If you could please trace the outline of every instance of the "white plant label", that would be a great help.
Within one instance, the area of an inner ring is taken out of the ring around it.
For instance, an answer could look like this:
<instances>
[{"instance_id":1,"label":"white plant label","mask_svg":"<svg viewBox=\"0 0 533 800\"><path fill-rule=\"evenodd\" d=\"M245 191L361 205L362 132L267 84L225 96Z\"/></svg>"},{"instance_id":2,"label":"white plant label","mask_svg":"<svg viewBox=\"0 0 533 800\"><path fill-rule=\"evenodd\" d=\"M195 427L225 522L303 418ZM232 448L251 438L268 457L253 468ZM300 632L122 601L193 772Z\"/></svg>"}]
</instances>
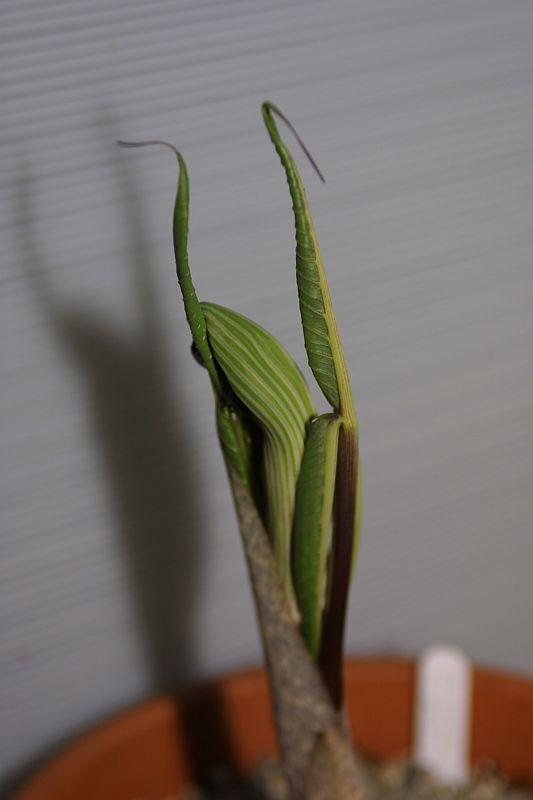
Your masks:
<instances>
[{"instance_id":1,"label":"white plant label","mask_svg":"<svg viewBox=\"0 0 533 800\"><path fill-rule=\"evenodd\" d=\"M418 662L415 701L414 761L421 767L429 771L440 781L450 784L459 784L468 780L469 768L471 688L471 664L464 654L456 648L439 645L430 648L424 652Z\"/></svg>"}]
</instances>

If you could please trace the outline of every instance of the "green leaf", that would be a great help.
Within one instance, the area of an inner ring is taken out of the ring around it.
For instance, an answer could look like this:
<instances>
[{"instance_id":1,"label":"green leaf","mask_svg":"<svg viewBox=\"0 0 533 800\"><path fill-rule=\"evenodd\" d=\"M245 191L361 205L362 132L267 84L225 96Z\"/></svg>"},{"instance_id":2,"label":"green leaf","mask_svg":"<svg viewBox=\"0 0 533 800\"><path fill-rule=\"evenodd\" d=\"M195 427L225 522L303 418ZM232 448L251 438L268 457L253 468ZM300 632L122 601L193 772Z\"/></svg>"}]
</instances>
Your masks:
<instances>
[{"instance_id":1,"label":"green leaf","mask_svg":"<svg viewBox=\"0 0 533 800\"><path fill-rule=\"evenodd\" d=\"M188 256L189 182L187 168L184 160L178 150L170 143L160 140L150 140L141 142L133 142L117 141L120 146L128 148L137 148L149 146L162 146L171 150L177 158L178 164L178 182L173 215L173 240L177 275L183 300L186 316L190 329L197 356L208 371L215 393L220 396L222 392L220 380L207 339L207 327L195 289L190 272Z\"/></svg>"},{"instance_id":2,"label":"green leaf","mask_svg":"<svg viewBox=\"0 0 533 800\"><path fill-rule=\"evenodd\" d=\"M217 394L221 394L221 389L219 377L207 339L207 328L204 316L191 277L188 258L188 223L189 201L189 186L188 175L185 163L180 154L176 153L179 166L179 178L174 210L173 227L173 238L177 275L183 299L186 316L197 352L208 372L215 390Z\"/></svg>"},{"instance_id":3,"label":"green leaf","mask_svg":"<svg viewBox=\"0 0 533 800\"><path fill-rule=\"evenodd\" d=\"M351 569L357 544L359 511L357 507L359 479L358 424L338 328L311 215L302 182L293 157L281 138L274 117L279 117L287 124L309 157L309 153L287 119L277 107L268 101L262 106L263 116L268 132L284 168L292 200L296 233L296 271L300 308L306 349L310 366L322 391L337 413L339 421L339 432L336 467L327 461L328 481L332 481L334 468L336 473L330 565L327 576L326 599L318 659L324 680L336 705L340 706L342 699L342 678L341 671L344 630ZM311 628L313 647L316 639L316 607Z\"/></svg>"},{"instance_id":4,"label":"green leaf","mask_svg":"<svg viewBox=\"0 0 533 800\"><path fill-rule=\"evenodd\" d=\"M331 523L334 494L339 430L339 418L327 413L315 419L310 424L296 492L295 512L293 573L295 592L301 617L302 633L312 657L316 657L319 649L323 607L325 596L327 569L327 552Z\"/></svg>"},{"instance_id":5,"label":"green leaf","mask_svg":"<svg viewBox=\"0 0 533 800\"><path fill-rule=\"evenodd\" d=\"M334 409L341 412L345 418L350 418L355 425L355 416L348 375L344 359L338 328L312 219L303 185L293 157L281 138L273 114L277 115L290 127L307 154L311 158L303 143L288 120L274 104L267 102L262 105L263 116L268 132L285 170L293 205L296 234L296 271L300 308L306 349L310 367L323 393Z\"/></svg>"},{"instance_id":6,"label":"green leaf","mask_svg":"<svg viewBox=\"0 0 533 800\"><path fill-rule=\"evenodd\" d=\"M263 459L267 506L267 528L273 544L280 574L287 590L292 596L291 565L291 538L294 509L294 496L304 448L307 424L315 412L306 382L296 364L278 341L260 326L238 313L211 303L202 303L201 307L207 323L209 342L217 362L232 390L262 428L264 442Z\"/></svg>"}]
</instances>

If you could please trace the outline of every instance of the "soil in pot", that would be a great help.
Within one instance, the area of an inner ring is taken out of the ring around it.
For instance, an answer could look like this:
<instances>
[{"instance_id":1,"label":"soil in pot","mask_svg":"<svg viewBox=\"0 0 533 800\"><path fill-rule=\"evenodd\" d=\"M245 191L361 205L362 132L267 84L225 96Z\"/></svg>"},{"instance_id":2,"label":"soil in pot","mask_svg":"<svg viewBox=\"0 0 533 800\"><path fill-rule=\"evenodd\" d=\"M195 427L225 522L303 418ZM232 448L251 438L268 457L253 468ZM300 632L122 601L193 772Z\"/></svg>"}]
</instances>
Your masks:
<instances>
[{"instance_id":1,"label":"soil in pot","mask_svg":"<svg viewBox=\"0 0 533 800\"><path fill-rule=\"evenodd\" d=\"M505 777L489 766L473 771L470 783L459 787L449 786L438 783L428 774L406 760L396 760L378 764L367 764L373 789L371 799L376 800L533 800L533 793L512 786ZM250 779L238 781L232 778L230 774L223 771L208 778L209 788L193 787L165 800L291 800L280 764L274 760L266 760L255 771Z\"/></svg>"}]
</instances>

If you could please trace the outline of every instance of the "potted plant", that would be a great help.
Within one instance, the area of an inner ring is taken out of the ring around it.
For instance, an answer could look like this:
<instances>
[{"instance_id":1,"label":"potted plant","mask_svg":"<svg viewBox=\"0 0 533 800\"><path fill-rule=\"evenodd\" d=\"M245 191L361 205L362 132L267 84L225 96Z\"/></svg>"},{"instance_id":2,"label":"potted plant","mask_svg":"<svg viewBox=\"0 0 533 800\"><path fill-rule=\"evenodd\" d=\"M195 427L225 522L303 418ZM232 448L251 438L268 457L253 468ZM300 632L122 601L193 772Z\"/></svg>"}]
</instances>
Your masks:
<instances>
[{"instance_id":1,"label":"potted plant","mask_svg":"<svg viewBox=\"0 0 533 800\"><path fill-rule=\"evenodd\" d=\"M379 757L407 754L410 740L414 668L413 662L389 659L350 662L343 672L343 645L348 593L357 554L361 512L361 478L357 421L340 336L305 192L294 159L279 132L277 119L287 124L322 179L322 174L291 124L278 108L268 101L262 105L263 120L286 175L293 206L296 238L296 273L303 334L310 369L331 410L317 414L305 379L289 354L270 333L237 312L197 299L189 268L187 244L188 234L189 188L186 165L180 153L167 142L119 143L130 148L157 144L171 149L178 160L179 178L172 225L178 279L191 332L193 354L206 371L214 396L217 430L237 514L264 650L266 672L250 671L193 691L178 699L160 698L129 712L83 740L50 766L19 795L19 800L68 797L162 798L187 786L201 767L224 760L221 747L235 748L230 760L238 773L251 769L259 757L274 752L273 722L282 769L270 796L298 800L345 800L375 796L377 790L358 751ZM518 740L533 734L533 689L528 681L477 671L474 686L474 705L486 694L482 711L474 709L474 728L484 716L488 729L519 731ZM514 777L533 780L533 757L516 745L510 758L502 760ZM482 745L478 753L475 734L472 755L498 758L498 744ZM351 741L349 716L353 725L357 750ZM217 724L225 730L222 739L216 736Z\"/></svg>"}]
</instances>

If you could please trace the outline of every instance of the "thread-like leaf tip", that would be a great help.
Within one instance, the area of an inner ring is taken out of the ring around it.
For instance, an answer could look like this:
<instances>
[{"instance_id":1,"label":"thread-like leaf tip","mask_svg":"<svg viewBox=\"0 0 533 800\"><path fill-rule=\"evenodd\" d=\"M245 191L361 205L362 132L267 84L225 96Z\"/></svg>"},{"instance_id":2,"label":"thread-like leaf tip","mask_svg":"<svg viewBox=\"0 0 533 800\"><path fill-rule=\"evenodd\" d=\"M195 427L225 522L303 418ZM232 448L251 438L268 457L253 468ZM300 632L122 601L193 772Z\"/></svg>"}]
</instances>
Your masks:
<instances>
[{"instance_id":1,"label":"thread-like leaf tip","mask_svg":"<svg viewBox=\"0 0 533 800\"><path fill-rule=\"evenodd\" d=\"M137 148L149 146L163 146L169 148L176 156L179 160L181 158L180 153L174 145L166 141L162 140L131 141L130 141L116 140L116 144L124 148Z\"/></svg>"},{"instance_id":2,"label":"thread-like leaf tip","mask_svg":"<svg viewBox=\"0 0 533 800\"><path fill-rule=\"evenodd\" d=\"M322 183L326 183L324 176L317 163L292 123L290 121L276 105L269 101L265 101L262 105L262 112L267 126L272 113L278 116L287 126L297 141L306 156L317 174Z\"/></svg>"}]
</instances>

